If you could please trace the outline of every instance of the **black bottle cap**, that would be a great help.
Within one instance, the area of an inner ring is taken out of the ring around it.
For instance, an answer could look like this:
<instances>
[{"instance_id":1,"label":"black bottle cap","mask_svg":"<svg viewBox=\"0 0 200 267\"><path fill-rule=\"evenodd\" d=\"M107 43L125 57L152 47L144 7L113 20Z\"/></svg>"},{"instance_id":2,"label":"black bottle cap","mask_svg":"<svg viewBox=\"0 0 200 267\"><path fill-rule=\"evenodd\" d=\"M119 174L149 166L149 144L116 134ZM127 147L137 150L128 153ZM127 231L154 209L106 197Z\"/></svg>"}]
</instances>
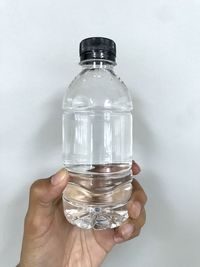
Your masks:
<instances>
[{"instance_id":1,"label":"black bottle cap","mask_svg":"<svg viewBox=\"0 0 200 267\"><path fill-rule=\"evenodd\" d=\"M114 41L110 39L102 37L89 37L91 38L87 38L81 41L80 46L80 51L79 49L80 55L80 62L83 63L88 60L92 60L92 59L96 60L100 59L101 60L105 60L110 61L115 64L116 54L116 45Z\"/></svg>"}]
</instances>

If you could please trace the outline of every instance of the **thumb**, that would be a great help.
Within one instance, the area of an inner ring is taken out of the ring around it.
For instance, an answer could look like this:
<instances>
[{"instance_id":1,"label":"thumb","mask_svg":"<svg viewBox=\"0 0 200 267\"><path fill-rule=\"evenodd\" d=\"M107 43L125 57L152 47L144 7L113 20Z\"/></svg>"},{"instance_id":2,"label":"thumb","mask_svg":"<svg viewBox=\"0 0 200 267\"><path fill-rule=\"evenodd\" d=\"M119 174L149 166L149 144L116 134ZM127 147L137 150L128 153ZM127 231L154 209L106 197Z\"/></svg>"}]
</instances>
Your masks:
<instances>
[{"instance_id":1,"label":"thumb","mask_svg":"<svg viewBox=\"0 0 200 267\"><path fill-rule=\"evenodd\" d=\"M30 191L29 200L29 205L28 209L27 216L30 216L33 220L34 218L39 219L43 219L46 217L48 217L53 214L56 206L55 203L61 196L62 192L66 186L68 181L69 176L66 170L65 169L61 169L61 170L49 178L45 179L41 179L34 182L31 187Z\"/></svg>"}]
</instances>

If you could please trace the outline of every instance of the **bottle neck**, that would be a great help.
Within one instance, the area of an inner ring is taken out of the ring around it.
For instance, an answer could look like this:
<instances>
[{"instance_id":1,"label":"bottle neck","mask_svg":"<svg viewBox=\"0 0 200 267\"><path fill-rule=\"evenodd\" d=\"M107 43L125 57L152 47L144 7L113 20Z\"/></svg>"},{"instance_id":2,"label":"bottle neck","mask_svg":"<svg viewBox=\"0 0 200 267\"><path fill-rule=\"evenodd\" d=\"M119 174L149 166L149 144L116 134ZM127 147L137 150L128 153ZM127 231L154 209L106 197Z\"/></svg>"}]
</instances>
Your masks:
<instances>
[{"instance_id":1,"label":"bottle neck","mask_svg":"<svg viewBox=\"0 0 200 267\"><path fill-rule=\"evenodd\" d=\"M111 61L103 60L95 60L91 59L93 60L89 60L82 62L80 62L80 64L83 68L84 69L104 69L113 70L115 65L116 65L116 63Z\"/></svg>"}]
</instances>

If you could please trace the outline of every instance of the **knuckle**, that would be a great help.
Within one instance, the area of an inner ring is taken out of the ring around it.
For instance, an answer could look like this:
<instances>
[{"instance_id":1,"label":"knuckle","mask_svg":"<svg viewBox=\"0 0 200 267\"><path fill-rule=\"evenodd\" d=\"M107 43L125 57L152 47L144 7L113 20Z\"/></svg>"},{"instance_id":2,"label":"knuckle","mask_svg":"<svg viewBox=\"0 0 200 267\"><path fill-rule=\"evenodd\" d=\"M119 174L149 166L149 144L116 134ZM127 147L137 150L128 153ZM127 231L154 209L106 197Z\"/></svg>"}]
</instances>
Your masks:
<instances>
[{"instance_id":1,"label":"knuckle","mask_svg":"<svg viewBox=\"0 0 200 267\"><path fill-rule=\"evenodd\" d=\"M134 239L140 235L141 230L140 229L136 229L128 240L130 240Z\"/></svg>"},{"instance_id":2,"label":"knuckle","mask_svg":"<svg viewBox=\"0 0 200 267\"><path fill-rule=\"evenodd\" d=\"M136 223L138 228L142 228L144 225L146 221L146 214L145 209L143 209L139 217L140 218L138 218Z\"/></svg>"},{"instance_id":3,"label":"knuckle","mask_svg":"<svg viewBox=\"0 0 200 267\"><path fill-rule=\"evenodd\" d=\"M143 227L145 225L146 219L146 215L144 214L140 223L140 227Z\"/></svg>"},{"instance_id":4,"label":"knuckle","mask_svg":"<svg viewBox=\"0 0 200 267\"><path fill-rule=\"evenodd\" d=\"M134 178L132 180L132 184L134 190L136 184L138 183L136 179Z\"/></svg>"},{"instance_id":5,"label":"knuckle","mask_svg":"<svg viewBox=\"0 0 200 267\"><path fill-rule=\"evenodd\" d=\"M145 205L148 199L146 194L143 188L139 185L139 187L137 184L139 183L134 179L132 184L133 188L133 198L136 199L141 200L144 205ZM136 187L135 185L136 184Z\"/></svg>"},{"instance_id":6,"label":"knuckle","mask_svg":"<svg viewBox=\"0 0 200 267\"><path fill-rule=\"evenodd\" d=\"M141 190L139 190L138 193L138 198L141 199L143 205L145 205L147 201L147 196L143 189Z\"/></svg>"},{"instance_id":7,"label":"knuckle","mask_svg":"<svg viewBox=\"0 0 200 267\"><path fill-rule=\"evenodd\" d=\"M41 220L36 216L32 217L34 216L31 216L27 213L25 217L25 230L29 233L33 233L37 232L40 226L41 222Z\"/></svg>"},{"instance_id":8,"label":"knuckle","mask_svg":"<svg viewBox=\"0 0 200 267\"><path fill-rule=\"evenodd\" d=\"M135 238L139 236L141 231L141 229L137 229L133 234L133 237L131 238Z\"/></svg>"},{"instance_id":9,"label":"knuckle","mask_svg":"<svg viewBox=\"0 0 200 267\"><path fill-rule=\"evenodd\" d=\"M43 190L44 186L44 182L43 179L39 179L34 182L32 184L30 188L30 194L33 195L40 195Z\"/></svg>"},{"instance_id":10,"label":"knuckle","mask_svg":"<svg viewBox=\"0 0 200 267\"><path fill-rule=\"evenodd\" d=\"M41 181L41 179L34 181L31 186L30 189L31 192L33 192L37 191Z\"/></svg>"}]
</instances>

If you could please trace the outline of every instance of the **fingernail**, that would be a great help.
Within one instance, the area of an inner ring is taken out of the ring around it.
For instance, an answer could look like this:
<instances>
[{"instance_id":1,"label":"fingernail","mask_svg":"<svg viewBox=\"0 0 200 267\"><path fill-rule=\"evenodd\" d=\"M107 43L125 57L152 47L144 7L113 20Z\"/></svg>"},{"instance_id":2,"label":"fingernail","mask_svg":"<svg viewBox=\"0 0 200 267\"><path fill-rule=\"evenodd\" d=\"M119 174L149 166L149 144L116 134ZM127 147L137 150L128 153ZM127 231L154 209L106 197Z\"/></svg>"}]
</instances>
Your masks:
<instances>
[{"instance_id":1,"label":"fingernail","mask_svg":"<svg viewBox=\"0 0 200 267\"><path fill-rule=\"evenodd\" d=\"M63 181L66 177L67 175L67 171L64 169L62 169L59 171L51 177L51 184L53 185L57 185Z\"/></svg>"},{"instance_id":2,"label":"fingernail","mask_svg":"<svg viewBox=\"0 0 200 267\"><path fill-rule=\"evenodd\" d=\"M124 239L128 239L132 234L134 230L134 225L132 224L126 224L122 225L120 230L122 235Z\"/></svg>"},{"instance_id":3,"label":"fingernail","mask_svg":"<svg viewBox=\"0 0 200 267\"><path fill-rule=\"evenodd\" d=\"M134 161L132 167L133 176L134 174L138 174L141 170L140 166Z\"/></svg>"},{"instance_id":4,"label":"fingernail","mask_svg":"<svg viewBox=\"0 0 200 267\"><path fill-rule=\"evenodd\" d=\"M137 219L139 216L141 212L141 206L140 202L137 201L133 202L133 203L131 207L131 216L133 219Z\"/></svg>"}]
</instances>

